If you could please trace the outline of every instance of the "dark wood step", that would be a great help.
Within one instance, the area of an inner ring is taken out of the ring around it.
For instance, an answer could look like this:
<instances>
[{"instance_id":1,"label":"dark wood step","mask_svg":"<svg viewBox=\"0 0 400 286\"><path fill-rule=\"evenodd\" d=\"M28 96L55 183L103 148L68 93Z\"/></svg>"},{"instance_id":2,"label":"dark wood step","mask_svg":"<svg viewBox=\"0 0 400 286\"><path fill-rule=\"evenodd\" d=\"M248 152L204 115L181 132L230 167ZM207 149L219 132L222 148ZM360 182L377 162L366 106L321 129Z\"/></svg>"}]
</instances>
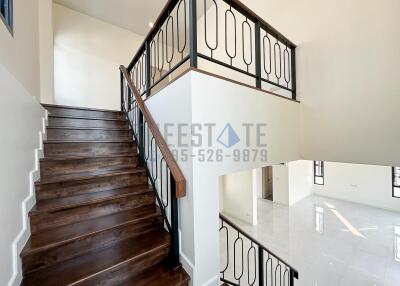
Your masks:
<instances>
[{"instance_id":1,"label":"dark wood step","mask_svg":"<svg viewBox=\"0 0 400 286\"><path fill-rule=\"evenodd\" d=\"M46 181L42 180L35 184L36 197L38 201L48 199L66 197L103 191L147 184L148 180L145 169L135 168L137 169L115 170L104 172L89 173L84 176L82 174L71 176L59 176L54 178L50 178Z\"/></svg>"},{"instance_id":2,"label":"dark wood step","mask_svg":"<svg viewBox=\"0 0 400 286\"><path fill-rule=\"evenodd\" d=\"M23 274L22 285L58 286L71 285L79 286L158 285L188 286L189 278L182 268L170 269L166 258L170 252L170 236L164 229L164 219L156 203L154 190L150 187L146 169L138 166L138 150L125 116L121 112L95 109L63 106L44 105L49 112L49 125L47 129L47 139L44 143L44 158L40 160L40 180L35 183L36 205L29 213L31 236L21 254Z\"/></svg>"},{"instance_id":3,"label":"dark wood step","mask_svg":"<svg viewBox=\"0 0 400 286\"><path fill-rule=\"evenodd\" d=\"M84 157L107 156L113 156L117 155L126 154L136 155L137 151L136 144L131 142L125 143L100 143L94 142L72 143L65 142L63 143L44 143L44 157Z\"/></svg>"},{"instance_id":4,"label":"dark wood step","mask_svg":"<svg viewBox=\"0 0 400 286\"><path fill-rule=\"evenodd\" d=\"M113 141L122 140L132 140L132 132L129 130L120 130L98 129L87 129L65 128L61 129L59 128L47 127L47 140L49 141L53 140L64 141L100 141L107 140Z\"/></svg>"},{"instance_id":5,"label":"dark wood step","mask_svg":"<svg viewBox=\"0 0 400 286\"><path fill-rule=\"evenodd\" d=\"M77 107L64 106L58 105L43 105L45 109L49 112L50 115L67 116L83 117L94 118L104 118L119 119L123 117L123 115L121 111L108 110L96 109Z\"/></svg>"},{"instance_id":6,"label":"dark wood step","mask_svg":"<svg viewBox=\"0 0 400 286\"><path fill-rule=\"evenodd\" d=\"M37 204L29 213L31 228L33 234L46 230L78 222L82 220L92 219L116 213L154 204L155 200L154 192L150 189L132 188L123 189L94 193L89 196L84 194L85 200L75 197L56 199L49 201L39 201Z\"/></svg>"},{"instance_id":7,"label":"dark wood step","mask_svg":"<svg viewBox=\"0 0 400 286\"><path fill-rule=\"evenodd\" d=\"M190 278L186 272L185 272L181 266L175 269L171 269L166 263L160 263L153 266L147 270L132 278L128 281L123 284L123 286L161 286L188 286L189 284Z\"/></svg>"},{"instance_id":8,"label":"dark wood step","mask_svg":"<svg viewBox=\"0 0 400 286\"><path fill-rule=\"evenodd\" d=\"M33 214L36 212L41 212L54 211L71 208L79 206L91 204L120 197L140 194L148 192L153 190L147 185L140 185L136 186L133 186L117 189L96 192L78 195L52 199L42 200L37 201L36 205L30 213Z\"/></svg>"},{"instance_id":9,"label":"dark wood step","mask_svg":"<svg viewBox=\"0 0 400 286\"><path fill-rule=\"evenodd\" d=\"M109 177L125 173L141 173L145 172L144 168L132 168L129 166L126 167L122 165L120 169L112 170L101 171L83 172L75 174L66 174L55 176L42 178L35 184L42 184L59 183L66 182L81 181L99 178Z\"/></svg>"},{"instance_id":10,"label":"dark wood step","mask_svg":"<svg viewBox=\"0 0 400 286\"><path fill-rule=\"evenodd\" d=\"M131 156L133 155L123 156L119 155L119 156L113 155L115 156L92 157L82 158L45 158L40 160L40 169L41 177L43 178L51 176L56 176L64 174L70 174L86 172L106 171L109 170L121 169L121 166L131 166L132 169L138 166L138 156Z\"/></svg>"},{"instance_id":11,"label":"dark wood step","mask_svg":"<svg viewBox=\"0 0 400 286\"><path fill-rule=\"evenodd\" d=\"M126 239L133 237L162 226L162 217L160 211L154 206L147 206L131 210L122 212L90 220L81 221L77 223L56 228L48 231L44 231L32 236L26 245L21 254L24 275L31 272L80 256L89 252L111 246L120 241Z\"/></svg>"},{"instance_id":12,"label":"dark wood step","mask_svg":"<svg viewBox=\"0 0 400 286\"><path fill-rule=\"evenodd\" d=\"M167 255L169 251L170 241L169 235L161 230L155 230L130 239L125 240L103 250L90 253L38 271L24 277L21 285L36 286L34 285L45 286L86 285L118 285L128 280L148 268L161 262Z\"/></svg>"},{"instance_id":13,"label":"dark wood step","mask_svg":"<svg viewBox=\"0 0 400 286\"><path fill-rule=\"evenodd\" d=\"M113 128L128 128L128 122L123 119L114 120L97 118L84 118L80 117L76 118L73 117L49 116L48 121L48 127L84 127L88 128L90 127Z\"/></svg>"}]
</instances>

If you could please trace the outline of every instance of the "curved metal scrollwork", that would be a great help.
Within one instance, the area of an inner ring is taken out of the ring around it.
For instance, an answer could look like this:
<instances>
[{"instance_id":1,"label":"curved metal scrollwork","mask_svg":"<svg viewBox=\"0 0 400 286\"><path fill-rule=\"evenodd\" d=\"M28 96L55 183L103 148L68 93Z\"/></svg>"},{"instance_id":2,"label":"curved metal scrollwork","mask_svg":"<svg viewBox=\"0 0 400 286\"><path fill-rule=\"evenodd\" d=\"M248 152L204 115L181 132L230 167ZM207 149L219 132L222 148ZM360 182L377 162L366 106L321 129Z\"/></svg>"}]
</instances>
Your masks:
<instances>
[{"instance_id":1,"label":"curved metal scrollwork","mask_svg":"<svg viewBox=\"0 0 400 286\"><path fill-rule=\"evenodd\" d=\"M176 15L177 19L176 24L177 22L177 49L178 51L181 55L181 61L183 58L184 52L186 48L187 42L187 27L186 25L187 21L186 8L186 0L181 0L178 5L177 8ZM183 43L181 47L181 38L180 40L181 32L179 24L180 22L179 14L180 16L181 6L183 2L184 23L183 38Z\"/></svg>"},{"instance_id":2,"label":"curved metal scrollwork","mask_svg":"<svg viewBox=\"0 0 400 286\"><path fill-rule=\"evenodd\" d=\"M283 57L284 61L284 77L286 84L287 87L289 87L289 83L291 78L290 79L291 75L290 60L289 52L287 44L286 43Z\"/></svg>"},{"instance_id":3,"label":"curved metal scrollwork","mask_svg":"<svg viewBox=\"0 0 400 286\"><path fill-rule=\"evenodd\" d=\"M249 286L253 286L256 281L257 275L257 266L256 249L253 244L253 242L251 242L251 246L248 251L247 254L247 272L248 284ZM253 257L253 263L251 267L251 262L251 261L250 257L252 253ZM251 275L250 270L252 267L253 271L253 275ZM250 279L251 276L254 278L252 279Z\"/></svg>"},{"instance_id":4,"label":"curved metal scrollwork","mask_svg":"<svg viewBox=\"0 0 400 286\"><path fill-rule=\"evenodd\" d=\"M231 285L243 285L252 286L256 285L269 286L294 286L294 278L297 278L297 272L290 266L278 257L273 254L241 230L231 221L224 216L220 214L220 229L219 227L221 248L226 259L221 266L222 270L220 271L221 281ZM233 251L233 257L228 256Z\"/></svg>"},{"instance_id":5,"label":"curved metal scrollwork","mask_svg":"<svg viewBox=\"0 0 400 286\"><path fill-rule=\"evenodd\" d=\"M233 11L231 5L225 12L225 51L227 55L230 59L230 63L232 66L233 59L236 58L237 52L237 28L236 17ZM231 16L233 20L234 36L233 52L232 53L229 51L228 32L228 15L232 15Z\"/></svg>"},{"instance_id":6,"label":"curved metal scrollwork","mask_svg":"<svg viewBox=\"0 0 400 286\"><path fill-rule=\"evenodd\" d=\"M164 48L164 33L163 29L160 29L157 35L157 68L160 74L161 77L164 66L164 57L165 53ZM161 46L161 58L160 55L160 47ZM161 41L160 41L160 35L161 37ZM161 44L160 46L160 42L161 42Z\"/></svg>"},{"instance_id":7,"label":"curved metal scrollwork","mask_svg":"<svg viewBox=\"0 0 400 286\"><path fill-rule=\"evenodd\" d=\"M263 66L264 70L267 75L267 79L269 80L269 77L272 71L272 50L271 41L268 35L268 33L266 33L266 34L263 38ZM266 54L266 39L268 42L268 54ZM268 61L268 69L266 65Z\"/></svg>"},{"instance_id":8,"label":"curved metal scrollwork","mask_svg":"<svg viewBox=\"0 0 400 286\"><path fill-rule=\"evenodd\" d=\"M249 72L249 66L252 64L253 60L253 45L252 28L246 16L246 20L242 22L242 46L243 56L243 60L247 67L247 72ZM248 29L249 39L249 41L247 41L249 44L249 48L250 49L246 49L245 40L245 27L249 28ZM246 50L248 50L250 53L250 58L249 60L246 56Z\"/></svg>"},{"instance_id":9,"label":"curved metal scrollwork","mask_svg":"<svg viewBox=\"0 0 400 286\"><path fill-rule=\"evenodd\" d=\"M207 6L207 0L204 0L204 31L205 41L206 45L210 51L211 55L211 58L213 58L213 53L218 47L219 32L218 31L218 6L216 0L211 0L214 5L215 9L215 41L214 45L210 44L208 40L207 25L208 18L207 13L208 15ZM211 26L213 25L208 25Z\"/></svg>"},{"instance_id":10,"label":"curved metal scrollwork","mask_svg":"<svg viewBox=\"0 0 400 286\"><path fill-rule=\"evenodd\" d=\"M279 83L279 81L282 75L282 70L281 53L281 49L280 45L278 41L276 41L276 43L274 45L274 61L275 75L277 79L278 85ZM279 60L279 72L278 74L277 64L278 60ZM277 56L277 51L278 53L278 57ZM277 61L277 57L278 59Z\"/></svg>"},{"instance_id":11,"label":"curved metal scrollwork","mask_svg":"<svg viewBox=\"0 0 400 286\"><path fill-rule=\"evenodd\" d=\"M243 275L244 271L244 251L243 240L240 236L240 234L241 233L237 232L237 237L234 243L234 277L236 280L240 280ZM240 263L240 267L241 271L238 273L240 273L238 276L236 269L237 271L237 261L236 256L237 244L240 243L240 251L241 249L240 256L241 258Z\"/></svg>"},{"instance_id":12,"label":"curved metal scrollwork","mask_svg":"<svg viewBox=\"0 0 400 286\"><path fill-rule=\"evenodd\" d=\"M225 230L225 235L226 257L226 264L222 270L219 272L223 275L228 268L229 264L229 244L228 229L225 225L224 227L224 223L222 220L221 224L221 228L220 226L219 232L221 233L221 231Z\"/></svg>"},{"instance_id":13,"label":"curved metal scrollwork","mask_svg":"<svg viewBox=\"0 0 400 286\"><path fill-rule=\"evenodd\" d=\"M169 70L171 68L171 64L174 56L175 48L174 29L174 18L170 15L167 20L166 25L166 60L169 66ZM168 35L171 34L171 42L169 42L169 38ZM169 53L170 49L172 51L170 55Z\"/></svg>"}]
</instances>

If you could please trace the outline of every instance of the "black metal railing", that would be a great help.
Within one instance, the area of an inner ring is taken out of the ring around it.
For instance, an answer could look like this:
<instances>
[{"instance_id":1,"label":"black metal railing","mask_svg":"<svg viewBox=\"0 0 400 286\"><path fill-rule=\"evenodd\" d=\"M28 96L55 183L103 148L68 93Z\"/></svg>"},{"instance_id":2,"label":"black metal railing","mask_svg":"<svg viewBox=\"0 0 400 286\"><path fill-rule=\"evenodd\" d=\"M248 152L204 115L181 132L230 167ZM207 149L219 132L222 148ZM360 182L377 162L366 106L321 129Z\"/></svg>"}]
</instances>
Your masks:
<instances>
[{"instance_id":1,"label":"black metal railing","mask_svg":"<svg viewBox=\"0 0 400 286\"><path fill-rule=\"evenodd\" d=\"M185 196L185 180L177 164L169 150L158 128L143 102L138 90L124 67L121 67L121 107L123 111L128 119L130 129L133 131L133 138L137 144L139 156L139 165L146 169L150 184L155 194L157 204L162 214L165 228L171 235L171 251L170 258L172 267L179 265L178 207L178 198Z\"/></svg>"},{"instance_id":2,"label":"black metal railing","mask_svg":"<svg viewBox=\"0 0 400 286\"><path fill-rule=\"evenodd\" d=\"M294 286L294 279L298 279L298 273L295 269L241 229L224 215L220 214L220 230L219 228L221 245L221 264L220 277L221 281L230 285L285 286Z\"/></svg>"},{"instance_id":3,"label":"black metal railing","mask_svg":"<svg viewBox=\"0 0 400 286\"><path fill-rule=\"evenodd\" d=\"M173 73L180 69L186 68L198 68L258 87L296 100L296 45L289 40L244 5L239 0L169 0L128 67L132 80L142 96L149 96L157 85L170 80Z\"/></svg>"}]
</instances>

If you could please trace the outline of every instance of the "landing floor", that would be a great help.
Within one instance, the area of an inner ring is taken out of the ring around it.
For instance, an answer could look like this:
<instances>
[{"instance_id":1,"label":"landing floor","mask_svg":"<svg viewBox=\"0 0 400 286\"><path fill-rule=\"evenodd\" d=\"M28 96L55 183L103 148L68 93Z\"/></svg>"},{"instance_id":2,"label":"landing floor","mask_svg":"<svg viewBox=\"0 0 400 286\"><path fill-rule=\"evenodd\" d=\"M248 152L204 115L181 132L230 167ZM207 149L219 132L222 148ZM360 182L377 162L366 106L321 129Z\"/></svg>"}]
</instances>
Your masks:
<instances>
[{"instance_id":1,"label":"landing floor","mask_svg":"<svg viewBox=\"0 0 400 286\"><path fill-rule=\"evenodd\" d=\"M258 200L258 225L252 226L239 220L232 218L237 224L270 249L296 268L299 272L300 278L294 285L299 286L400 286L400 213L392 212L352 203L316 196L312 196L290 207L277 204L262 199Z\"/></svg>"}]
</instances>

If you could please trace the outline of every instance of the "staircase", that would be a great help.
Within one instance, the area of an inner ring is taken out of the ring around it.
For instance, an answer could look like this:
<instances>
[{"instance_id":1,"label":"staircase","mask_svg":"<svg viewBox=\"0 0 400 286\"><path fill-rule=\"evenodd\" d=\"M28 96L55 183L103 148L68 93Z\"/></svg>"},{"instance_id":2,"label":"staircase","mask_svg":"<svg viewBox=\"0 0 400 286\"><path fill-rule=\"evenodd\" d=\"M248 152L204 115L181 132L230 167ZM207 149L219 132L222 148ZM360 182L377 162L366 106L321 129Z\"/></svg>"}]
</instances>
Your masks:
<instances>
[{"instance_id":1,"label":"staircase","mask_svg":"<svg viewBox=\"0 0 400 286\"><path fill-rule=\"evenodd\" d=\"M67 285L133 285L137 286L166 285L188 286L189 277L181 266L171 268L169 256L171 245L171 234L164 229L163 215L156 203L156 195L150 184L145 167L140 167L138 150L127 120L122 112L68 107L49 105L44 105L49 113L49 124L47 128L47 140L44 144L44 157L40 162L40 181L35 183L37 204L29 213L31 230L31 236L21 254L23 273L22 285L58 286Z\"/></svg>"}]
</instances>

